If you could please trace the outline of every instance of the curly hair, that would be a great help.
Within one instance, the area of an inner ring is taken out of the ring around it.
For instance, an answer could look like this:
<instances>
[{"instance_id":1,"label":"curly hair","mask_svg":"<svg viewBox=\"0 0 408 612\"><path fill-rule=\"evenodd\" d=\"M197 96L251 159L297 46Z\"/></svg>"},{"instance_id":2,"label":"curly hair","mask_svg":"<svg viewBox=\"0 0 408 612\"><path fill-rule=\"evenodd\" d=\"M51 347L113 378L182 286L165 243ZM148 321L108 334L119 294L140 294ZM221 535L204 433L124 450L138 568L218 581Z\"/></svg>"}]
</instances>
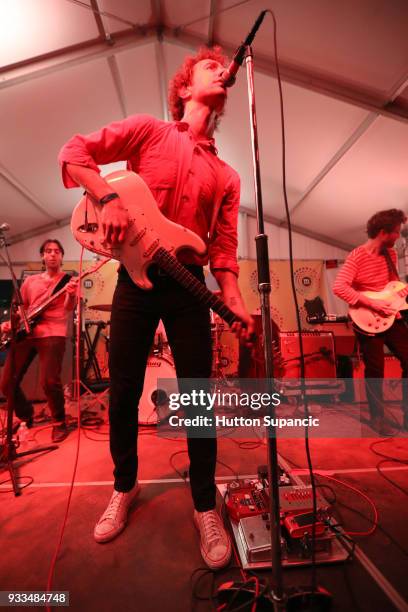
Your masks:
<instances>
[{"instance_id":1,"label":"curly hair","mask_svg":"<svg viewBox=\"0 0 408 612\"><path fill-rule=\"evenodd\" d=\"M406 222L407 218L404 212L398 209L387 209L389 210L380 211L373 215L367 222L367 233L369 238L374 238L383 230L390 234L395 227Z\"/></svg>"},{"instance_id":2,"label":"curly hair","mask_svg":"<svg viewBox=\"0 0 408 612\"><path fill-rule=\"evenodd\" d=\"M182 65L170 81L168 95L168 106L172 117L176 122L182 119L184 112L184 102L179 93L181 87L186 87L191 84L192 75L195 64L204 59L211 59L216 61L225 67L229 59L223 54L221 46L215 46L213 47L201 47L195 55L186 57Z\"/></svg>"}]
</instances>

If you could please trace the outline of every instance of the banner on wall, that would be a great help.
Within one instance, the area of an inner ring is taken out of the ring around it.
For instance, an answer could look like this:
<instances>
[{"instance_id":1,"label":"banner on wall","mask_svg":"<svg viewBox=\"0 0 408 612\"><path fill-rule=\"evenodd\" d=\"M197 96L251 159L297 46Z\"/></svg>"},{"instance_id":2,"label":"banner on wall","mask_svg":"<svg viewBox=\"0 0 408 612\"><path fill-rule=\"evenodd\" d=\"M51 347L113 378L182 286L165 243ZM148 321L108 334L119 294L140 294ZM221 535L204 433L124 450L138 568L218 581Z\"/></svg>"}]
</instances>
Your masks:
<instances>
[{"instance_id":1,"label":"banner on wall","mask_svg":"<svg viewBox=\"0 0 408 612\"><path fill-rule=\"evenodd\" d=\"M102 321L110 323L110 309L117 278L118 261L110 261L100 269L82 280L81 287L84 304L83 316L86 323ZM297 326L291 286L290 263L286 260L272 260L270 264L271 294L271 310L272 318L281 330L295 330ZM305 330L312 327L307 323L304 301L319 296L325 299L327 291L324 273L324 262L320 260L294 260L294 282L300 309L302 326ZM256 260L240 260L239 287L250 314L260 314L260 304L257 283ZM223 360L228 362L231 373L236 374L239 349L237 338L225 327L221 337L222 355ZM101 334L96 349L97 357L102 377L108 379L108 353L109 327ZM79 272L79 262L64 261L63 270ZM90 323L87 328L92 342L98 325ZM83 271L95 264L95 261L87 261L83 263ZM27 265L27 269L38 270L38 261ZM94 374L91 369L88 377L93 378Z\"/></svg>"},{"instance_id":2,"label":"banner on wall","mask_svg":"<svg viewBox=\"0 0 408 612\"><path fill-rule=\"evenodd\" d=\"M271 308L275 322L283 329L296 329L296 320L292 294L291 282L290 265L288 260L272 260L270 264L271 294ZM112 260L96 272L83 279L81 286L83 298L85 299L85 318L105 320L109 319L109 313L89 307L101 305L108 307L112 302L117 276L118 262ZM325 300L327 293L324 275L324 262L320 260L294 260L294 281L302 318L302 323L308 328L304 306L304 301L320 295ZM256 260L240 260L239 286L244 300L250 313L258 313L260 304L257 283ZM64 261L63 269L79 271L79 261ZM38 262L27 264L27 269L38 270ZM96 262L86 260L83 264L84 271Z\"/></svg>"},{"instance_id":3,"label":"banner on wall","mask_svg":"<svg viewBox=\"0 0 408 612\"><path fill-rule=\"evenodd\" d=\"M297 328L295 309L292 292L290 265L289 260L275 260L270 262L270 271L271 293L270 301L271 305L271 316L281 330L293 330ZM304 307L304 299L310 300L318 296L323 298L325 294L323 271L324 262L320 260L294 260L294 281L303 328L307 329L311 327L306 320L306 311ZM239 285L244 300L250 313L255 314L260 313L260 302L258 289L256 260L242 260L239 262L240 268Z\"/></svg>"}]
</instances>

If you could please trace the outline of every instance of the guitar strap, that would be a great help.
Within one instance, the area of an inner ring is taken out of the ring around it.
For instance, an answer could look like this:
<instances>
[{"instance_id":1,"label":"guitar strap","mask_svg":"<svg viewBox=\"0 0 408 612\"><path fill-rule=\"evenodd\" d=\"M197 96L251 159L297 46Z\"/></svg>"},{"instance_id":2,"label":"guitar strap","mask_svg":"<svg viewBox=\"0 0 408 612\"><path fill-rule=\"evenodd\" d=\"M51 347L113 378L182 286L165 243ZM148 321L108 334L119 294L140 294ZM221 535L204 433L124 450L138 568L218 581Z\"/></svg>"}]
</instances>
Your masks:
<instances>
[{"instance_id":1,"label":"guitar strap","mask_svg":"<svg viewBox=\"0 0 408 612\"><path fill-rule=\"evenodd\" d=\"M395 280L399 280L399 274L397 269L390 255L390 254L387 248L383 249L382 253L387 263L389 274L389 279L390 281Z\"/></svg>"},{"instance_id":2,"label":"guitar strap","mask_svg":"<svg viewBox=\"0 0 408 612\"><path fill-rule=\"evenodd\" d=\"M49 297L50 297L56 293L61 289L68 283L71 278L71 274L67 273L64 274L64 275L56 285L53 289ZM12 302L15 302L15 297L13 293L13 297Z\"/></svg>"},{"instance_id":3,"label":"guitar strap","mask_svg":"<svg viewBox=\"0 0 408 612\"><path fill-rule=\"evenodd\" d=\"M56 293L61 289L68 283L71 278L71 274L67 273L64 274L64 275L57 284L50 295L54 295Z\"/></svg>"}]
</instances>

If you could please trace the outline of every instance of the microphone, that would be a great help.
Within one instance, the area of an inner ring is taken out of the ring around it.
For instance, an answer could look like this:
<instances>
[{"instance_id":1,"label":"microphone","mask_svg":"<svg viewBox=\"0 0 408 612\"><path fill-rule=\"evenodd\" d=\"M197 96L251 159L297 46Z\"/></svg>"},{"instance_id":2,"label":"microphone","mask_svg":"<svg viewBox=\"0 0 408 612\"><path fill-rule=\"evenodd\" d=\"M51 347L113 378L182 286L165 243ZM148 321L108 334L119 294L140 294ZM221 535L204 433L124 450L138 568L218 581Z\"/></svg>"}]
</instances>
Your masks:
<instances>
[{"instance_id":1,"label":"microphone","mask_svg":"<svg viewBox=\"0 0 408 612\"><path fill-rule=\"evenodd\" d=\"M229 66L222 74L223 82L224 87L231 87L235 82L237 73L244 60L246 49L252 42L268 10L263 10L260 14L251 30L244 41L237 49Z\"/></svg>"},{"instance_id":2,"label":"microphone","mask_svg":"<svg viewBox=\"0 0 408 612\"><path fill-rule=\"evenodd\" d=\"M10 230L10 225L7 223L2 223L0 226L0 232L5 232Z\"/></svg>"}]
</instances>

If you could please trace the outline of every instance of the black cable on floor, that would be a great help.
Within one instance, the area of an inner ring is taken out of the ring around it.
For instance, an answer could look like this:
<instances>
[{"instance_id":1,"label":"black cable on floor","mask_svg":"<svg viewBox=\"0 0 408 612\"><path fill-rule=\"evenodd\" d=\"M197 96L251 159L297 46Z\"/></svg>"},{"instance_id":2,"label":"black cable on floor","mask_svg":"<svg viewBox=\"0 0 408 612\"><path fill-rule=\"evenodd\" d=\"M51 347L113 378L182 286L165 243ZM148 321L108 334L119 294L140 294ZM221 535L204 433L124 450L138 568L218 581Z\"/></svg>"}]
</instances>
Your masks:
<instances>
[{"instance_id":1,"label":"black cable on floor","mask_svg":"<svg viewBox=\"0 0 408 612\"><path fill-rule=\"evenodd\" d=\"M383 533L404 555L408 557L408 550L401 546L399 542L377 521L377 529ZM367 520L367 521L371 521L371 519L357 509L350 506L338 500L337 504L341 506Z\"/></svg>"},{"instance_id":2,"label":"black cable on floor","mask_svg":"<svg viewBox=\"0 0 408 612\"><path fill-rule=\"evenodd\" d=\"M387 481L393 486L399 490L404 494L408 496L408 489L405 488L400 485L387 476L386 476L384 472L381 471L380 466L385 463L401 463L405 465L408 465L408 461L403 461L396 459L384 459L377 463L376 468L379 474Z\"/></svg>"},{"instance_id":3,"label":"black cable on floor","mask_svg":"<svg viewBox=\"0 0 408 612\"><path fill-rule=\"evenodd\" d=\"M379 440L375 441L370 444L369 449L376 455L383 458L376 465L377 473L383 478L393 486L402 492L403 494L408 495L408 489L406 489L397 483L388 476L387 477L380 468L384 463L397 463L408 466L408 458L406 459L383 453L377 450L378 445L386 443L390 441L389 437L388 439Z\"/></svg>"}]
</instances>

